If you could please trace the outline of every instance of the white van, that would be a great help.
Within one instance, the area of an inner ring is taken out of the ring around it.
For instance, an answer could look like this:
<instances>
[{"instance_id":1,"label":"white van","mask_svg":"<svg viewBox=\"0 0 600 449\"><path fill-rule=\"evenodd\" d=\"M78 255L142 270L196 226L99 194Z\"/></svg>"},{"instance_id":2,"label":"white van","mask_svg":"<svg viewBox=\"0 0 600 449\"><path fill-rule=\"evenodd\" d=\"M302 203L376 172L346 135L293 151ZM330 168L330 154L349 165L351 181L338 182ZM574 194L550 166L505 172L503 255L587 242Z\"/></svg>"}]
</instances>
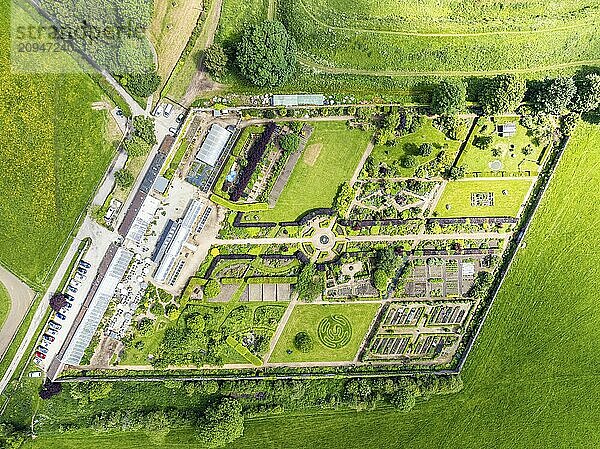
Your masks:
<instances>
[{"instance_id":1,"label":"white van","mask_svg":"<svg viewBox=\"0 0 600 449\"><path fill-rule=\"evenodd\" d=\"M173 108L173 105L169 103L168 105L167 103L164 109L164 115L165 117L169 117Z\"/></svg>"}]
</instances>

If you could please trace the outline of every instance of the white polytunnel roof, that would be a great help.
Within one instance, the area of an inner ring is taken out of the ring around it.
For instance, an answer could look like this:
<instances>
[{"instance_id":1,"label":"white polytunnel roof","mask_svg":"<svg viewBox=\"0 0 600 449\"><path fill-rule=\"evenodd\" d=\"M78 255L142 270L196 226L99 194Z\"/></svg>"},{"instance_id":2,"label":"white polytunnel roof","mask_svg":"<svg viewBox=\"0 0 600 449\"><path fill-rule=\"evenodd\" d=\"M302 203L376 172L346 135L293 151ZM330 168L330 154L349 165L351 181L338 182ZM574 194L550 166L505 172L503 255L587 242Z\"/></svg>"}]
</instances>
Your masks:
<instances>
[{"instance_id":1,"label":"white polytunnel roof","mask_svg":"<svg viewBox=\"0 0 600 449\"><path fill-rule=\"evenodd\" d=\"M115 293L117 286L122 279L133 257L133 253L123 248L118 248L113 259L92 300L89 307L75 333L66 351L63 362L69 365L78 365L81 361L85 350L90 343L106 311L111 300Z\"/></svg>"},{"instance_id":2,"label":"white polytunnel roof","mask_svg":"<svg viewBox=\"0 0 600 449\"><path fill-rule=\"evenodd\" d=\"M148 196L144 201L126 237L136 243L140 243L153 219L160 204L160 200L150 196Z\"/></svg>"},{"instance_id":3,"label":"white polytunnel roof","mask_svg":"<svg viewBox=\"0 0 600 449\"><path fill-rule=\"evenodd\" d=\"M217 124L213 124L209 131L196 156L196 159L209 165L214 166L227 143L231 135L230 131Z\"/></svg>"}]
</instances>

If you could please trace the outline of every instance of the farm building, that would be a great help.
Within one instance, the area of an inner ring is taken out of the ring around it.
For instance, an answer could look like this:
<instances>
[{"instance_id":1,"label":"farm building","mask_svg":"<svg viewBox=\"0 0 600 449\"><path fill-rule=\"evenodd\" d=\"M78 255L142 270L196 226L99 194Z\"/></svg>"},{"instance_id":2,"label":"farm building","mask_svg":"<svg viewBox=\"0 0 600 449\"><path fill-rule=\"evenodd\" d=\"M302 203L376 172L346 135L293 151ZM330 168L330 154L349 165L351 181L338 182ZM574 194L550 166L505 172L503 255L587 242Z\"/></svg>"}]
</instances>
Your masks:
<instances>
[{"instance_id":1,"label":"farm building","mask_svg":"<svg viewBox=\"0 0 600 449\"><path fill-rule=\"evenodd\" d=\"M517 127L515 123L507 123L503 124L499 124L497 127L497 132L500 137L511 137L515 136L517 131Z\"/></svg>"},{"instance_id":2,"label":"farm building","mask_svg":"<svg viewBox=\"0 0 600 449\"><path fill-rule=\"evenodd\" d=\"M213 124L209 131L196 156L196 160L212 166L214 166L231 136L231 132L217 124Z\"/></svg>"},{"instance_id":3,"label":"farm building","mask_svg":"<svg viewBox=\"0 0 600 449\"><path fill-rule=\"evenodd\" d=\"M295 95L273 95L272 102L272 106L286 106L313 105L323 105L325 100L324 96L320 94L305 95L303 94L299 94Z\"/></svg>"}]
</instances>

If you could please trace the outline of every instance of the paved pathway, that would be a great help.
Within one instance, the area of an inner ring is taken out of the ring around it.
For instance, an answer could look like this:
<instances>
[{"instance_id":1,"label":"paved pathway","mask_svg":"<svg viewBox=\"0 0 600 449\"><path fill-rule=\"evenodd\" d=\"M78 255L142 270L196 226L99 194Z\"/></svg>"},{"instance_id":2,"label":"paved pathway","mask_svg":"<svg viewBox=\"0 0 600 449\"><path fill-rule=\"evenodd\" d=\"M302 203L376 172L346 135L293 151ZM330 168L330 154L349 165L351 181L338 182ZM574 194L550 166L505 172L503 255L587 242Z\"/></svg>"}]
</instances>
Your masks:
<instances>
[{"instance_id":1,"label":"paved pathway","mask_svg":"<svg viewBox=\"0 0 600 449\"><path fill-rule=\"evenodd\" d=\"M370 155L374 147L374 142L372 139L368 144L356 169L350 181L350 186L354 186L357 181L361 171L366 161ZM351 210L351 207L348 209Z\"/></svg>"},{"instance_id":2,"label":"paved pathway","mask_svg":"<svg viewBox=\"0 0 600 449\"><path fill-rule=\"evenodd\" d=\"M268 353L262 359L268 361L272 354L279 339L280 338L298 300L291 300L284 314L281 319L275 332L270 341L270 347Z\"/></svg>"},{"instance_id":3,"label":"paved pathway","mask_svg":"<svg viewBox=\"0 0 600 449\"><path fill-rule=\"evenodd\" d=\"M5 322L0 331L0 355L4 355L29 308L32 303L35 296L35 292L8 270L0 266L0 283L7 289L11 302L9 312Z\"/></svg>"}]
</instances>

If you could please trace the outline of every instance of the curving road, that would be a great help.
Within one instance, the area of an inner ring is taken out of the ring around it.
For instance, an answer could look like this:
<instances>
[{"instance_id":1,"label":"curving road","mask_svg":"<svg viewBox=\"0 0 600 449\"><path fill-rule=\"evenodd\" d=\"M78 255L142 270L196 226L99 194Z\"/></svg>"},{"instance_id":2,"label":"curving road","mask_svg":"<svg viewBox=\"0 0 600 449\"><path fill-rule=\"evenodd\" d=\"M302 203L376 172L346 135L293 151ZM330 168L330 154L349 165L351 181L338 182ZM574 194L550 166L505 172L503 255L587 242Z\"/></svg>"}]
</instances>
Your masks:
<instances>
[{"instance_id":1,"label":"curving road","mask_svg":"<svg viewBox=\"0 0 600 449\"><path fill-rule=\"evenodd\" d=\"M11 301L10 310L5 323L0 330L0 358L4 355L29 308L34 300L35 292L9 271L0 265L0 282L7 290Z\"/></svg>"}]
</instances>

